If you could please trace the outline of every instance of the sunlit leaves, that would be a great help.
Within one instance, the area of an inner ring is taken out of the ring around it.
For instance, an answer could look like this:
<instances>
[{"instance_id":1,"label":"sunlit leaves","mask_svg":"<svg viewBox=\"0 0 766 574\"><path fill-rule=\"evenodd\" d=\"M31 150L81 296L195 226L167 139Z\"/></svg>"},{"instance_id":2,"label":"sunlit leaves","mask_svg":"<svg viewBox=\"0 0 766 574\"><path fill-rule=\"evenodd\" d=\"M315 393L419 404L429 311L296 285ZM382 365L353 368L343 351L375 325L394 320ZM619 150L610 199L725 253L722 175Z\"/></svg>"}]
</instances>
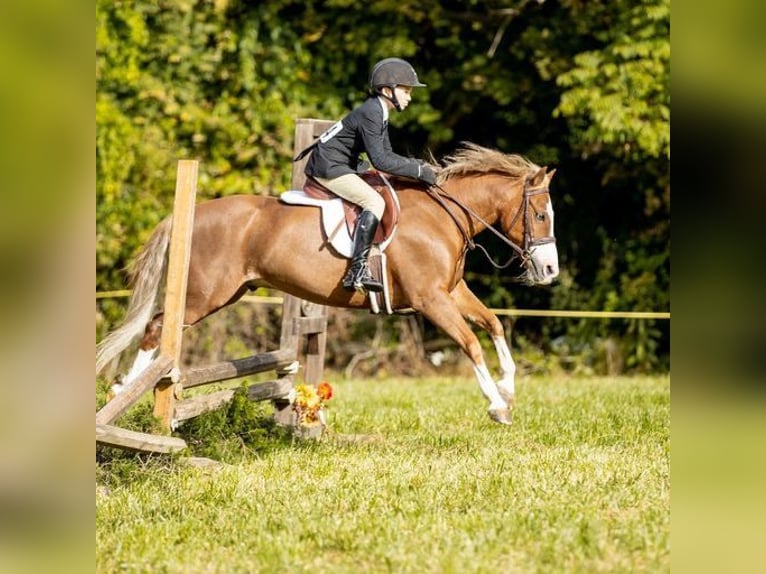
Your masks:
<instances>
[{"instance_id":1,"label":"sunlit leaves","mask_svg":"<svg viewBox=\"0 0 766 574\"><path fill-rule=\"evenodd\" d=\"M621 12L617 25L610 28L603 49L582 51L575 55L571 69L557 77L557 82L564 90L554 115L570 118L576 140L583 155L606 153L630 159L646 156L657 157L670 155L670 104L669 81L670 54L669 19L669 0L649 0Z\"/></svg>"}]
</instances>

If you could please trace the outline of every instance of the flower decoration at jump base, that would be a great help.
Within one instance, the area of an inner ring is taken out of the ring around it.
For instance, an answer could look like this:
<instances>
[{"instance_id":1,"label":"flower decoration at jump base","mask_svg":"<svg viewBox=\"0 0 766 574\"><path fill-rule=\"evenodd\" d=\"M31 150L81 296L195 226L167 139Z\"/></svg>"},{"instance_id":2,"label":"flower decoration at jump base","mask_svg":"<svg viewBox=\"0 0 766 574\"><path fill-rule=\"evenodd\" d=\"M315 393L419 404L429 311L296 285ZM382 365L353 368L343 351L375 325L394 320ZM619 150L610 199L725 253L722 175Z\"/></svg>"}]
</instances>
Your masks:
<instances>
[{"instance_id":1,"label":"flower decoration at jump base","mask_svg":"<svg viewBox=\"0 0 766 574\"><path fill-rule=\"evenodd\" d=\"M333 388L328 382L323 381L317 386L302 384L296 385L293 390L294 396L292 403L292 408L296 415L299 426L310 427L320 425L327 427L324 410L326 403L333 398Z\"/></svg>"}]
</instances>

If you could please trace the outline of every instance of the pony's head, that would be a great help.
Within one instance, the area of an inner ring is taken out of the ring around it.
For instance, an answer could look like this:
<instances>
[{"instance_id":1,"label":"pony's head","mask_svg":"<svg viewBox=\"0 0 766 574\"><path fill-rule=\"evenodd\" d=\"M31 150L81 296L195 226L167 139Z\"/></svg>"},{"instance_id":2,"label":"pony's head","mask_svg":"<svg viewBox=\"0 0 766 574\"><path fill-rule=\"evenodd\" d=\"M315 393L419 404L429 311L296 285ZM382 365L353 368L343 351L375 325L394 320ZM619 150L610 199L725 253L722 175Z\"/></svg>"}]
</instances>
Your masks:
<instances>
[{"instance_id":1,"label":"pony's head","mask_svg":"<svg viewBox=\"0 0 766 574\"><path fill-rule=\"evenodd\" d=\"M525 269L525 279L532 284L550 284L559 274L558 256L554 228L554 213L550 196L549 186L556 170L547 171L547 167L541 167L524 180L522 203L518 212L522 221L520 228L521 238L520 242L522 263ZM511 221L509 227L512 234L514 225Z\"/></svg>"},{"instance_id":2,"label":"pony's head","mask_svg":"<svg viewBox=\"0 0 766 574\"><path fill-rule=\"evenodd\" d=\"M452 155L445 158L444 164L439 171L439 183L454 177L474 178L474 182L480 181L492 195L495 212L489 216L490 222L499 224L505 239L520 257L525 271L522 279L531 284L550 284L559 273L558 258L554 230L554 215L549 190L550 182L556 170L548 171L546 167L540 167L520 155L507 154L464 141L462 148ZM486 177L492 178L491 182L487 183Z\"/></svg>"},{"instance_id":3,"label":"pony's head","mask_svg":"<svg viewBox=\"0 0 766 574\"><path fill-rule=\"evenodd\" d=\"M507 154L464 141L462 148L452 155L446 157L439 171L439 184L443 183L452 178L473 178L474 184L487 190L491 196L494 211L485 223L498 224L506 241L521 259L525 274L520 278L530 284L547 285L559 275L559 259L556 247L556 237L553 231L553 209L549 188L551 180L556 171L536 165L524 157L516 154Z\"/></svg>"}]
</instances>

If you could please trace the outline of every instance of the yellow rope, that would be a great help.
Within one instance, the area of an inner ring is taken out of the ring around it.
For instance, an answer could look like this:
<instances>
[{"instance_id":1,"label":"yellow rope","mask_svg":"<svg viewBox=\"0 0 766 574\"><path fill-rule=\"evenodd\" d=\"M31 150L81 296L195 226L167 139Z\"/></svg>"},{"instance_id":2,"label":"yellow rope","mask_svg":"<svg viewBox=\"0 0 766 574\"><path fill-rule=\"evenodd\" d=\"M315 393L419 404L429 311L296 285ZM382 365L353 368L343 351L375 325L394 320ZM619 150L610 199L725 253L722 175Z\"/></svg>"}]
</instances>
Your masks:
<instances>
[{"instance_id":1,"label":"yellow rope","mask_svg":"<svg viewBox=\"0 0 766 574\"><path fill-rule=\"evenodd\" d=\"M588 318L596 318L607 319L611 318L626 319L670 319L670 312L633 312L611 311L582 311L558 310L512 309L489 309L495 314L501 316L530 317ZM253 303L266 304L283 304L283 298L279 296L267 296L245 295L242 300ZM113 291L96 292L96 299L128 297L132 291L128 290L113 290Z\"/></svg>"}]
</instances>

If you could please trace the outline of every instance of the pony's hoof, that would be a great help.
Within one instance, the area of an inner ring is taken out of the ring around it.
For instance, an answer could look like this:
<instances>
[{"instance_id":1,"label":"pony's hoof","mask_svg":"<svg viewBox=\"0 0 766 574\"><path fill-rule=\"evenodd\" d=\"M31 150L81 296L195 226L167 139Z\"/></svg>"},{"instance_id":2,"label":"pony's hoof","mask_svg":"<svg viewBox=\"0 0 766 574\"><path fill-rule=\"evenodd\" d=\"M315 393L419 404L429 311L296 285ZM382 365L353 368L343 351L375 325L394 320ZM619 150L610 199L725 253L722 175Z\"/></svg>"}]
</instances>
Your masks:
<instances>
[{"instance_id":1,"label":"pony's hoof","mask_svg":"<svg viewBox=\"0 0 766 574\"><path fill-rule=\"evenodd\" d=\"M124 378L121 374L115 377L115 378L106 394L106 401L108 402L115 398L118 394L124 390Z\"/></svg>"},{"instance_id":2,"label":"pony's hoof","mask_svg":"<svg viewBox=\"0 0 766 574\"><path fill-rule=\"evenodd\" d=\"M505 425L511 425L512 421L511 411L507 408L499 408L495 409L489 409L488 412L489 417L495 422Z\"/></svg>"},{"instance_id":3,"label":"pony's hoof","mask_svg":"<svg viewBox=\"0 0 766 574\"><path fill-rule=\"evenodd\" d=\"M500 386L498 386L498 391L500 395L503 400L509 407L509 408L513 409L515 402L515 394Z\"/></svg>"}]
</instances>

